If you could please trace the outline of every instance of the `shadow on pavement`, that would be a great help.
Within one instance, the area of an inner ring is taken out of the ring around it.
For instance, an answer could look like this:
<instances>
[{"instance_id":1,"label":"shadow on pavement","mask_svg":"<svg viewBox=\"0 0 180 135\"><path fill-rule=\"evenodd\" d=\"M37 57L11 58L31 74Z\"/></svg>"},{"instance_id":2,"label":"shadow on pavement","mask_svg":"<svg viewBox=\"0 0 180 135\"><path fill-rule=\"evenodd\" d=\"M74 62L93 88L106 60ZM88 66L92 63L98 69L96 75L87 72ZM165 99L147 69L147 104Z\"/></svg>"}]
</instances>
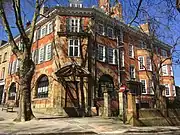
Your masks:
<instances>
[{"instance_id":1,"label":"shadow on pavement","mask_svg":"<svg viewBox=\"0 0 180 135\"><path fill-rule=\"evenodd\" d=\"M65 133L62 132L60 133L44 133L30 134L33 135L94 135L98 133L92 132L63 132Z\"/></svg>"}]
</instances>

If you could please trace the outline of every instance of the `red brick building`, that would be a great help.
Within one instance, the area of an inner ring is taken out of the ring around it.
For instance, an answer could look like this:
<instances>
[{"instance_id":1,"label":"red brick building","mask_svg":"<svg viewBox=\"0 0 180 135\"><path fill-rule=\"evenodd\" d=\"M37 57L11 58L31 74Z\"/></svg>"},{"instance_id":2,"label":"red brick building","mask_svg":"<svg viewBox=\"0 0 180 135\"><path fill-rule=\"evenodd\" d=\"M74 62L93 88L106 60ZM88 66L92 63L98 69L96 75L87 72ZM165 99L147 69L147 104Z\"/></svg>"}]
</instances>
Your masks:
<instances>
[{"instance_id":1,"label":"red brick building","mask_svg":"<svg viewBox=\"0 0 180 135\"><path fill-rule=\"evenodd\" d=\"M150 90L152 83L144 67L148 68L148 73L151 77L151 63L148 57L149 53L148 48L149 47L142 43L148 43L147 40L148 34L136 29L129 27L121 21L122 19L122 7L120 3L117 3L114 7L110 7L109 0L99 0L99 8L84 8L81 1L71 1L70 7L55 7L47 10L44 14L48 18L40 17L36 24L36 28L32 50L32 58L36 65L35 72L32 83L32 107L34 111L64 115L68 113L68 109L73 107L77 109L84 108L86 113L93 107L99 107L103 106L104 96L104 92L108 93L110 101L110 107L113 112L118 112L118 94L120 86L131 80L143 83L142 97L145 97L144 101L149 104L150 95L153 94ZM6 79L6 83L5 88L8 94L7 99L6 97L7 102L18 101L18 88L20 87L18 84L18 67L20 63L15 55L11 55L9 63L9 74ZM167 86L166 96L173 97L174 83L173 73L171 64L171 60L164 62L165 66L162 68L163 74L160 81ZM157 63L160 56L163 58L167 56L170 51L171 47L157 40L158 41L153 43L157 46L158 54L156 52L157 58ZM21 49L24 49L19 35L15 39ZM101 114L102 110L99 110L99 114ZM113 14L109 13L114 10Z\"/></svg>"}]
</instances>

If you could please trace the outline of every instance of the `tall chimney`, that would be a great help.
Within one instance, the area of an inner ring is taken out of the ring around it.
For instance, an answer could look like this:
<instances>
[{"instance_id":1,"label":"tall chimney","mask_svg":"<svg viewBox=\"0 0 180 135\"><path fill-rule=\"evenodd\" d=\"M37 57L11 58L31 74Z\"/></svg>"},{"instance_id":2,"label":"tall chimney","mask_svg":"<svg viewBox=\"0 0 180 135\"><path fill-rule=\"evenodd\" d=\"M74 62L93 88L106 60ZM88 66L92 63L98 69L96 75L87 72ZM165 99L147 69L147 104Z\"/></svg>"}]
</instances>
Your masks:
<instances>
[{"instance_id":1,"label":"tall chimney","mask_svg":"<svg viewBox=\"0 0 180 135\"><path fill-rule=\"evenodd\" d=\"M110 1L108 0L98 0L98 6L102 9L107 13L110 13Z\"/></svg>"},{"instance_id":2,"label":"tall chimney","mask_svg":"<svg viewBox=\"0 0 180 135\"><path fill-rule=\"evenodd\" d=\"M120 2L119 4L118 0L114 6L113 6L111 10L112 10L112 15L111 16L118 19L122 20L122 6Z\"/></svg>"},{"instance_id":3,"label":"tall chimney","mask_svg":"<svg viewBox=\"0 0 180 135\"><path fill-rule=\"evenodd\" d=\"M150 33L149 23L144 23L146 24L140 24L139 28L140 28L141 31L149 35Z\"/></svg>"}]
</instances>

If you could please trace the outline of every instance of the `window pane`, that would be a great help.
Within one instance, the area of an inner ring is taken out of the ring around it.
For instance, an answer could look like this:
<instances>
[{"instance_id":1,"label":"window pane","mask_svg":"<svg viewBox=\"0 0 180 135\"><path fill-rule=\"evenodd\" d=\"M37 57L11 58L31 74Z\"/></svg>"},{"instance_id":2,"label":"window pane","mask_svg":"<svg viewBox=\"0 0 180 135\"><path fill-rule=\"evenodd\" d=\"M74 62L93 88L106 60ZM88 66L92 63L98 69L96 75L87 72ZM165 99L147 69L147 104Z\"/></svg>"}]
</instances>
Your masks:
<instances>
[{"instance_id":1,"label":"window pane","mask_svg":"<svg viewBox=\"0 0 180 135\"><path fill-rule=\"evenodd\" d=\"M114 49L110 48L108 50L109 59L108 57L109 63L113 63L113 50Z\"/></svg>"},{"instance_id":2,"label":"window pane","mask_svg":"<svg viewBox=\"0 0 180 135\"><path fill-rule=\"evenodd\" d=\"M37 95L38 98L48 97L48 88L49 84L47 76L43 76L38 82Z\"/></svg>"},{"instance_id":3,"label":"window pane","mask_svg":"<svg viewBox=\"0 0 180 135\"><path fill-rule=\"evenodd\" d=\"M146 80L142 80L140 81L142 84L142 93L146 93L146 89L145 84L146 86L145 81Z\"/></svg>"},{"instance_id":4,"label":"window pane","mask_svg":"<svg viewBox=\"0 0 180 135\"><path fill-rule=\"evenodd\" d=\"M99 46L98 49L99 60L103 60L103 46Z\"/></svg>"},{"instance_id":5,"label":"window pane","mask_svg":"<svg viewBox=\"0 0 180 135\"><path fill-rule=\"evenodd\" d=\"M78 45L78 40L75 40L75 45Z\"/></svg>"},{"instance_id":6,"label":"window pane","mask_svg":"<svg viewBox=\"0 0 180 135\"><path fill-rule=\"evenodd\" d=\"M129 55L130 57L134 57L134 53L133 46L131 45L129 45Z\"/></svg>"},{"instance_id":7,"label":"window pane","mask_svg":"<svg viewBox=\"0 0 180 135\"><path fill-rule=\"evenodd\" d=\"M144 58L143 57L139 57L139 67L140 69L144 69Z\"/></svg>"},{"instance_id":8,"label":"window pane","mask_svg":"<svg viewBox=\"0 0 180 135\"><path fill-rule=\"evenodd\" d=\"M135 78L135 70L134 66L130 66L130 78L133 79Z\"/></svg>"},{"instance_id":9,"label":"window pane","mask_svg":"<svg viewBox=\"0 0 180 135\"><path fill-rule=\"evenodd\" d=\"M74 56L78 56L78 51L79 53L78 48L78 47L74 47Z\"/></svg>"},{"instance_id":10,"label":"window pane","mask_svg":"<svg viewBox=\"0 0 180 135\"><path fill-rule=\"evenodd\" d=\"M112 28L108 28L108 29L107 33L109 37L113 37L113 29Z\"/></svg>"},{"instance_id":11,"label":"window pane","mask_svg":"<svg viewBox=\"0 0 180 135\"><path fill-rule=\"evenodd\" d=\"M104 28L102 24L99 24L98 27L98 32L99 34L103 34L104 30Z\"/></svg>"},{"instance_id":12,"label":"window pane","mask_svg":"<svg viewBox=\"0 0 180 135\"><path fill-rule=\"evenodd\" d=\"M73 47L69 47L69 56L73 56Z\"/></svg>"}]
</instances>

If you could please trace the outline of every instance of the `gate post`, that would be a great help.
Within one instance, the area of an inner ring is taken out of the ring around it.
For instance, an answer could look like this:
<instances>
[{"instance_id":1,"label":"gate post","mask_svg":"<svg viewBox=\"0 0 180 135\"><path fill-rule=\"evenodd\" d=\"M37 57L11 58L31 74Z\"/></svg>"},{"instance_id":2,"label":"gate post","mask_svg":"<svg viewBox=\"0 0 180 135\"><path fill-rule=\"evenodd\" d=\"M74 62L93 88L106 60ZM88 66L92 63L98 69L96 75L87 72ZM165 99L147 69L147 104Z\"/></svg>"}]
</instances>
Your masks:
<instances>
[{"instance_id":1,"label":"gate post","mask_svg":"<svg viewBox=\"0 0 180 135\"><path fill-rule=\"evenodd\" d=\"M107 87L105 87L104 91L103 95L104 93L104 104L103 113L103 117L109 117L110 113L110 109L109 96L108 92Z\"/></svg>"},{"instance_id":2,"label":"gate post","mask_svg":"<svg viewBox=\"0 0 180 135\"><path fill-rule=\"evenodd\" d=\"M119 116L122 120L123 118L123 92L118 91L120 92L118 93L119 97Z\"/></svg>"},{"instance_id":3,"label":"gate post","mask_svg":"<svg viewBox=\"0 0 180 135\"><path fill-rule=\"evenodd\" d=\"M127 122L134 126L138 125L137 124L137 115L136 106L135 95L132 93L128 92L127 95L128 99L128 103L127 116Z\"/></svg>"}]
</instances>

